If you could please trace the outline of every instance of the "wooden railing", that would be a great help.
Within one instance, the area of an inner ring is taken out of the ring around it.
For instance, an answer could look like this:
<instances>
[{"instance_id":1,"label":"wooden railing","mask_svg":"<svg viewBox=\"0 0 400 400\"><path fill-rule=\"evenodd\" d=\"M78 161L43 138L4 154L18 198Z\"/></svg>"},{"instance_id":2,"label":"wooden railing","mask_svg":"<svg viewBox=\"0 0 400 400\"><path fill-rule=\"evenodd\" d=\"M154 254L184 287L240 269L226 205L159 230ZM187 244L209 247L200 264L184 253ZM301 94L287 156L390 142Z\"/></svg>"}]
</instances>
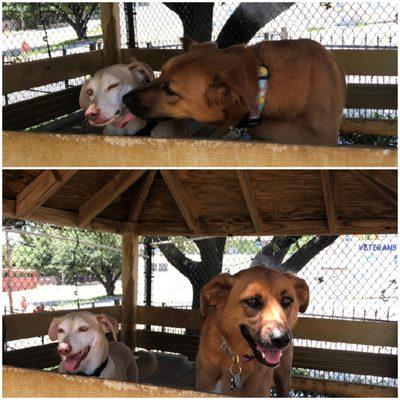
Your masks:
<instances>
[{"instance_id":1,"label":"wooden railing","mask_svg":"<svg viewBox=\"0 0 400 400\"><path fill-rule=\"evenodd\" d=\"M356 344L397 348L397 323L380 321L354 321L301 317L293 331L295 338L327 342ZM357 374L393 378L397 378L397 355L372 353L297 346L294 352L293 367L327 371L339 371L343 373ZM328 393L342 396L385 397L392 397L396 395L396 389L374 385L364 385L317 379L294 377L293 382L293 389ZM137 323L164 327L181 328L200 331L202 319L197 311L168 308L138 306ZM4 341L16 340L37 336L46 335L51 319L55 316L63 315L70 310L29 314L20 314L3 316ZM197 350L199 337L173 333L138 330L136 337L136 346L152 350L159 350L183 354L194 361ZM58 356L55 351L55 343L31 348L5 353L5 363L19 367L32 368L45 368L57 364ZM93 308L94 313L104 312L121 321L121 306Z\"/></svg>"}]
</instances>

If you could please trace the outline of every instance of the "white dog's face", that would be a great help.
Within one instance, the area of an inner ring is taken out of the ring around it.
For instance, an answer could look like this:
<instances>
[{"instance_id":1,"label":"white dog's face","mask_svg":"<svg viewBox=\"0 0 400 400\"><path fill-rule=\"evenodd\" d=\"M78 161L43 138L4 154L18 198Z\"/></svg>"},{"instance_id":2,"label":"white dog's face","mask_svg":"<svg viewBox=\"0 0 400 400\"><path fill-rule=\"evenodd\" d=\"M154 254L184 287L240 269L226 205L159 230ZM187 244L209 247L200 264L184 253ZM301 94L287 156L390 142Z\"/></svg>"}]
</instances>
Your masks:
<instances>
[{"instance_id":1,"label":"white dog's face","mask_svg":"<svg viewBox=\"0 0 400 400\"><path fill-rule=\"evenodd\" d=\"M128 110L122 101L122 96L134 89L145 85L154 79L154 74L151 68L147 64L135 62L127 65L123 64L117 64L103 69L99 71L89 80L85 82L82 86L79 99L81 108L85 111L85 115L91 124L97 126L105 126L119 119L121 129L134 117Z\"/></svg>"},{"instance_id":2,"label":"white dog's face","mask_svg":"<svg viewBox=\"0 0 400 400\"><path fill-rule=\"evenodd\" d=\"M61 357L63 366L66 371L71 372L77 371L80 367L84 368L85 364L89 360L91 350L96 351L105 339L104 333L111 330L116 340L116 333L118 329L118 323L111 317L104 314L96 315L86 311L72 312L61 318L54 318L49 328L49 336L52 341L58 339L59 344L57 350Z\"/></svg>"}]
</instances>

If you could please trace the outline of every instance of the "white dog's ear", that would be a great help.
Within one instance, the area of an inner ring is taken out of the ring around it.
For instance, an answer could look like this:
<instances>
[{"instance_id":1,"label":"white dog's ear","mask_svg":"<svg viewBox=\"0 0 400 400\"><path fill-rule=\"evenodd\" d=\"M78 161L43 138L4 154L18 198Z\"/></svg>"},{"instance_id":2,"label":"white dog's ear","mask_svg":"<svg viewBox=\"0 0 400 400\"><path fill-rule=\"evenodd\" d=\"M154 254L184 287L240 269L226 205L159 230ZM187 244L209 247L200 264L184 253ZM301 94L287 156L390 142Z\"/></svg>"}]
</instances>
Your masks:
<instances>
[{"instance_id":1,"label":"white dog's ear","mask_svg":"<svg viewBox=\"0 0 400 400\"><path fill-rule=\"evenodd\" d=\"M48 330L48 335L50 339L50 340L54 341L58 339L58 327L60 322L62 318L58 317L54 317L52 320Z\"/></svg>"},{"instance_id":2,"label":"white dog's ear","mask_svg":"<svg viewBox=\"0 0 400 400\"><path fill-rule=\"evenodd\" d=\"M117 321L112 317L105 314L98 314L100 315L96 315L96 317L103 332L111 332L115 341L117 341L117 335L119 327L119 325Z\"/></svg>"},{"instance_id":3,"label":"white dog's ear","mask_svg":"<svg viewBox=\"0 0 400 400\"><path fill-rule=\"evenodd\" d=\"M135 78L143 85L145 85L149 83L155 79L154 73L152 69L148 64L139 62L138 61L134 61L127 65L127 66L130 71Z\"/></svg>"},{"instance_id":4,"label":"white dog's ear","mask_svg":"<svg viewBox=\"0 0 400 400\"><path fill-rule=\"evenodd\" d=\"M200 314L203 316L207 316L207 312L209 306L218 308L224 305L227 296L232 287L234 278L230 274L226 273L223 273L216 276L209 282L204 286L201 292L200 299Z\"/></svg>"},{"instance_id":5,"label":"white dog's ear","mask_svg":"<svg viewBox=\"0 0 400 400\"><path fill-rule=\"evenodd\" d=\"M79 102L81 109L85 110L89 107L90 103L90 98L88 94L87 93L87 86L89 82L89 79L82 84L79 97Z\"/></svg>"}]
</instances>

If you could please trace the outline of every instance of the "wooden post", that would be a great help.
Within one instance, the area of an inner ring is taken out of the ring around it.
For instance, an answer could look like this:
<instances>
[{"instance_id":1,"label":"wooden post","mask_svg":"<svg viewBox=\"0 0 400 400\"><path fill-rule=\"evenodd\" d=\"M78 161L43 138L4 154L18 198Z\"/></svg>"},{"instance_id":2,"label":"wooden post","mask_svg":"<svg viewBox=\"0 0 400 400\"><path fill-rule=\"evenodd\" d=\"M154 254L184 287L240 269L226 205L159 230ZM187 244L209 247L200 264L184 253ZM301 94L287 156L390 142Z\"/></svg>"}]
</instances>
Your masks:
<instances>
[{"instance_id":1,"label":"wooden post","mask_svg":"<svg viewBox=\"0 0 400 400\"><path fill-rule=\"evenodd\" d=\"M119 7L119 3L100 3L100 9L101 23L103 35L103 68L120 62L121 58L121 47L120 26Z\"/></svg>"},{"instance_id":2,"label":"wooden post","mask_svg":"<svg viewBox=\"0 0 400 400\"><path fill-rule=\"evenodd\" d=\"M124 233L122 236L122 272L121 276L122 282L122 296L121 319L121 341L134 350L136 339L137 302L138 265L139 242L137 234L131 233Z\"/></svg>"}]
</instances>

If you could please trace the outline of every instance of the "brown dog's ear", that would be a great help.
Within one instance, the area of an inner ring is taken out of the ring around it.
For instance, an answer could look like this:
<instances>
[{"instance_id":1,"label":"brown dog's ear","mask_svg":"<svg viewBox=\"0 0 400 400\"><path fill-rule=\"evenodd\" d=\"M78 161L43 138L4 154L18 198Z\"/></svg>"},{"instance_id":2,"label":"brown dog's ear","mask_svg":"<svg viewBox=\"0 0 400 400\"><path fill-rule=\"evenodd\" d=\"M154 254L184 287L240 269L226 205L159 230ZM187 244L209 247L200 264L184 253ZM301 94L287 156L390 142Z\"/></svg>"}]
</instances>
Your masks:
<instances>
[{"instance_id":1,"label":"brown dog's ear","mask_svg":"<svg viewBox=\"0 0 400 400\"><path fill-rule=\"evenodd\" d=\"M189 36L185 36L180 39L183 47L183 49L185 53L191 50L192 46L198 43L190 37Z\"/></svg>"},{"instance_id":2,"label":"brown dog's ear","mask_svg":"<svg viewBox=\"0 0 400 400\"><path fill-rule=\"evenodd\" d=\"M249 110L250 110L249 101L246 92L242 86L238 77L234 77L227 71L221 71L214 77L206 94L206 99L210 107L216 106L221 107L225 107L237 105Z\"/></svg>"},{"instance_id":3,"label":"brown dog's ear","mask_svg":"<svg viewBox=\"0 0 400 400\"><path fill-rule=\"evenodd\" d=\"M195 41L195 40L188 36L186 36L180 39L183 47L184 53L188 52L192 50L215 49L218 49L218 46L216 42L207 42L199 43Z\"/></svg>"},{"instance_id":4,"label":"brown dog's ear","mask_svg":"<svg viewBox=\"0 0 400 400\"><path fill-rule=\"evenodd\" d=\"M308 284L302 279L298 277L292 273L289 272L284 274L291 280L296 291L297 296L299 301L299 312L304 313L307 309L309 302L309 293L310 293Z\"/></svg>"},{"instance_id":5,"label":"brown dog's ear","mask_svg":"<svg viewBox=\"0 0 400 400\"><path fill-rule=\"evenodd\" d=\"M105 314L98 314L100 315L96 315L96 317L103 332L111 332L115 341L117 341L117 334L119 327L119 325L117 321L112 317Z\"/></svg>"},{"instance_id":6,"label":"brown dog's ear","mask_svg":"<svg viewBox=\"0 0 400 400\"><path fill-rule=\"evenodd\" d=\"M209 282L204 286L201 292L200 299L200 313L203 317L207 315L208 307L220 307L224 302L233 284L233 277L227 273L223 273L216 276Z\"/></svg>"},{"instance_id":7,"label":"brown dog's ear","mask_svg":"<svg viewBox=\"0 0 400 400\"><path fill-rule=\"evenodd\" d=\"M149 83L155 79L154 73L152 69L148 64L139 62L135 60L129 64L127 66L130 71L135 78L143 85L145 85Z\"/></svg>"},{"instance_id":8,"label":"brown dog's ear","mask_svg":"<svg viewBox=\"0 0 400 400\"><path fill-rule=\"evenodd\" d=\"M54 341L58 339L58 327L60 322L62 318L58 317L54 317L52 320L48 330L48 335L50 339L50 340Z\"/></svg>"},{"instance_id":9,"label":"brown dog's ear","mask_svg":"<svg viewBox=\"0 0 400 400\"><path fill-rule=\"evenodd\" d=\"M87 86L89 82L89 79L82 84L80 92L79 99L80 108L86 111L90 104L90 98L88 94L87 93Z\"/></svg>"}]
</instances>

